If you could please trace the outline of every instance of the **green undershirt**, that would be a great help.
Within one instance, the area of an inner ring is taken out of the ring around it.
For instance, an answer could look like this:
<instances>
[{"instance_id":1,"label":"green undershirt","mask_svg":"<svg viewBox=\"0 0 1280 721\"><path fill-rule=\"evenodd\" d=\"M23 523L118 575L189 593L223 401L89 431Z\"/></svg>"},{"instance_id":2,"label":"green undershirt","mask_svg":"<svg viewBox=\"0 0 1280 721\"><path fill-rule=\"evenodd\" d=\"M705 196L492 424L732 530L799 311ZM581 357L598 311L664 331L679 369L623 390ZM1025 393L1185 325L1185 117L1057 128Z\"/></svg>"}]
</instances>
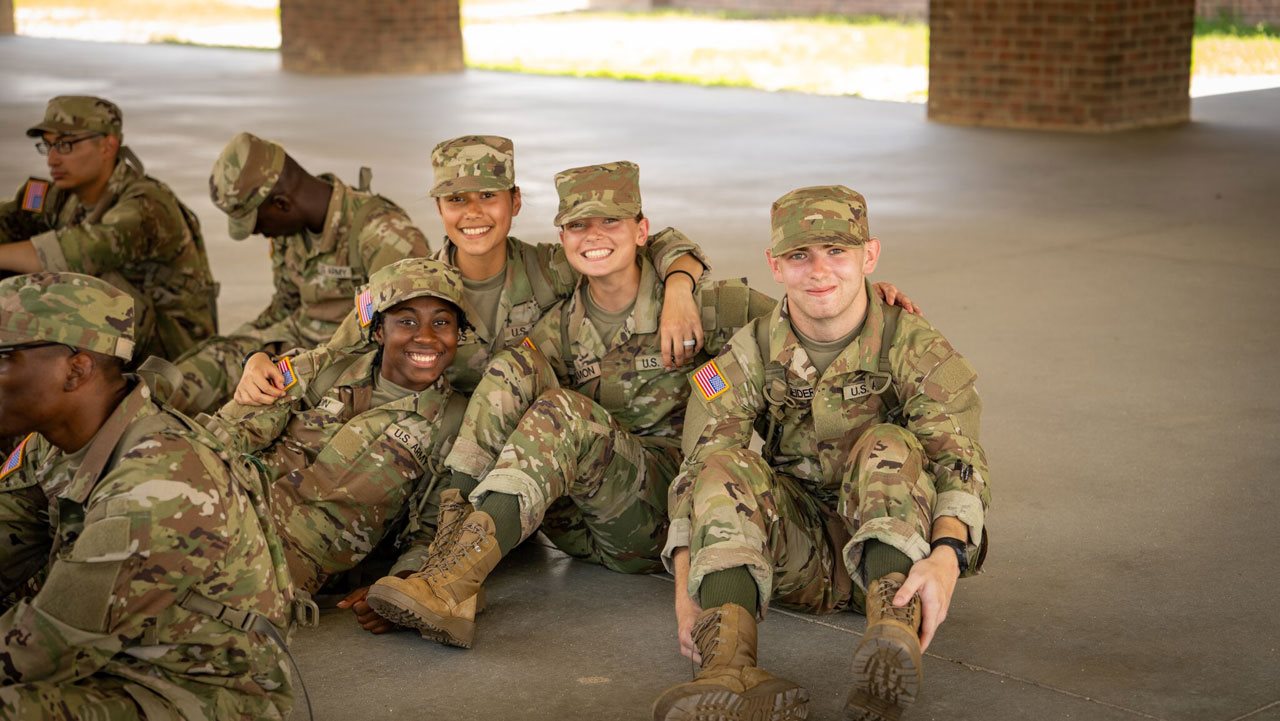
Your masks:
<instances>
[{"instance_id":1,"label":"green undershirt","mask_svg":"<svg viewBox=\"0 0 1280 721\"><path fill-rule=\"evenodd\" d=\"M622 327L634 308L635 302L634 297L629 305L618 311L608 311L600 307L593 299L589 290L584 293L586 315L596 329L603 343L608 346Z\"/></svg>"}]
</instances>

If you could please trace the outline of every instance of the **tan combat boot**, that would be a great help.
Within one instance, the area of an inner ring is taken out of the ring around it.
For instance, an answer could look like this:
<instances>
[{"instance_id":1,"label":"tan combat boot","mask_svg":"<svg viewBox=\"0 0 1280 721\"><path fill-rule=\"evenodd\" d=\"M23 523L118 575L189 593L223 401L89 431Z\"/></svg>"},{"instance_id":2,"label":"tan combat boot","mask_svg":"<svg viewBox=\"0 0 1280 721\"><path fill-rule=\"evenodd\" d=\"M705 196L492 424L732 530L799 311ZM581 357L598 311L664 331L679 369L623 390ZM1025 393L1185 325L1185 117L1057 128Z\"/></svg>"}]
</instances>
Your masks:
<instances>
[{"instance_id":1,"label":"tan combat boot","mask_svg":"<svg viewBox=\"0 0 1280 721\"><path fill-rule=\"evenodd\" d=\"M437 531L428 548L428 558L434 557L455 543L461 532L464 520L474 511L474 507L458 488L450 488L443 491L440 496L437 523ZM486 604L485 590L482 585L474 599L464 602L457 610L458 616L471 620L478 614L484 611ZM449 643L447 636L439 631L418 629L422 638L445 644ZM469 648L472 640L469 636L464 647Z\"/></svg>"},{"instance_id":2,"label":"tan combat boot","mask_svg":"<svg viewBox=\"0 0 1280 721\"><path fill-rule=\"evenodd\" d=\"M757 631L755 618L737 603L724 605L702 611L693 628L694 641L702 658L702 668L694 680L670 688L658 698L653 707L654 721L788 721L806 719L808 714L808 691L792 682L775 677L757 666Z\"/></svg>"},{"instance_id":3,"label":"tan combat boot","mask_svg":"<svg viewBox=\"0 0 1280 721\"><path fill-rule=\"evenodd\" d=\"M867 630L852 657L853 687L846 702L845 715L851 721L897 721L905 710L917 697L923 679L922 657L919 640L921 621L921 601L917 594L908 605L900 608L893 605L893 598L906 580L902 573L893 573L871 582L866 601Z\"/></svg>"},{"instance_id":4,"label":"tan combat boot","mask_svg":"<svg viewBox=\"0 0 1280 721\"><path fill-rule=\"evenodd\" d=\"M370 588L366 601L378 614L400 625L417 629L426 637L449 645L470 648L474 635L474 619L478 594L484 580L501 559L502 555L496 539L493 519L482 511L473 511L464 520L453 543L432 554L422 570L404 579L393 576L383 577Z\"/></svg>"}]
</instances>

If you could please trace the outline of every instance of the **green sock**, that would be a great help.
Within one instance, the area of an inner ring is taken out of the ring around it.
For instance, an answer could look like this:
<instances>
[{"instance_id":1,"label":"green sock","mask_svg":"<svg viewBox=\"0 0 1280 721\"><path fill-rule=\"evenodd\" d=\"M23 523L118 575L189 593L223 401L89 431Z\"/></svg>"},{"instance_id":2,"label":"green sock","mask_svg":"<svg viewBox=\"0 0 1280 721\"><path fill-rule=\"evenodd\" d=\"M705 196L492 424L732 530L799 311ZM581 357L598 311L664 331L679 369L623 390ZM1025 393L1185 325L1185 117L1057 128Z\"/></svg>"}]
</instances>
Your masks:
<instances>
[{"instance_id":1,"label":"green sock","mask_svg":"<svg viewBox=\"0 0 1280 721\"><path fill-rule=\"evenodd\" d=\"M877 540L869 540L864 543L863 554L863 568L868 584L873 581L895 572L905 575L909 574L912 564L911 559L906 555L894 547Z\"/></svg>"},{"instance_id":2,"label":"green sock","mask_svg":"<svg viewBox=\"0 0 1280 721\"><path fill-rule=\"evenodd\" d=\"M465 500L471 493L479 484L477 480L466 474L456 470L452 470L450 474L449 486L458 489L462 494Z\"/></svg>"},{"instance_id":3,"label":"green sock","mask_svg":"<svg viewBox=\"0 0 1280 721\"><path fill-rule=\"evenodd\" d=\"M703 578L699 590L699 599L704 610L728 603L734 603L741 606L754 616L758 611L758 587L752 575L744 565L710 573Z\"/></svg>"},{"instance_id":4,"label":"green sock","mask_svg":"<svg viewBox=\"0 0 1280 721\"><path fill-rule=\"evenodd\" d=\"M503 556L507 555L520 541L521 530L519 497L511 494L492 492L488 492L475 509L487 513L494 521L496 538Z\"/></svg>"}]
</instances>

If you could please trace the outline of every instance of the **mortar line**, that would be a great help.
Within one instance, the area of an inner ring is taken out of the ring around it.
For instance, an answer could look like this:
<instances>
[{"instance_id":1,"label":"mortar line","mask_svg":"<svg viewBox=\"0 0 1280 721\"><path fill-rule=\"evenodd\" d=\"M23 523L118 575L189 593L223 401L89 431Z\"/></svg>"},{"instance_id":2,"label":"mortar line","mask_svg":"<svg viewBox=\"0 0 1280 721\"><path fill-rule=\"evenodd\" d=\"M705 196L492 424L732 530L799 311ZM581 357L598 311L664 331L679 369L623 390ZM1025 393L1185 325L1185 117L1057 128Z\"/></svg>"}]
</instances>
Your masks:
<instances>
[{"instance_id":1,"label":"mortar line","mask_svg":"<svg viewBox=\"0 0 1280 721\"><path fill-rule=\"evenodd\" d=\"M925 653L926 656L962 666L972 671L984 673L1038 688L1079 700L1099 705L1154 721L1168 721L1161 717L1044 683L987 667L934 653ZM848 635L861 636L860 632L827 622L815 617L781 609L770 609L770 613L777 613L805 623L826 627ZM1240 721L1280 703L1276 702L1230 721ZM674 583L674 579L667 575L655 575L654 577Z\"/></svg>"},{"instance_id":2,"label":"mortar line","mask_svg":"<svg viewBox=\"0 0 1280 721\"><path fill-rule=\"evenodd\" d=\"M1259 714L1270 709L1280 706L1280 700L1276 700L1254 710L1233 718L1229 721L1240 721Z\"/></svg>"}]
</instances>

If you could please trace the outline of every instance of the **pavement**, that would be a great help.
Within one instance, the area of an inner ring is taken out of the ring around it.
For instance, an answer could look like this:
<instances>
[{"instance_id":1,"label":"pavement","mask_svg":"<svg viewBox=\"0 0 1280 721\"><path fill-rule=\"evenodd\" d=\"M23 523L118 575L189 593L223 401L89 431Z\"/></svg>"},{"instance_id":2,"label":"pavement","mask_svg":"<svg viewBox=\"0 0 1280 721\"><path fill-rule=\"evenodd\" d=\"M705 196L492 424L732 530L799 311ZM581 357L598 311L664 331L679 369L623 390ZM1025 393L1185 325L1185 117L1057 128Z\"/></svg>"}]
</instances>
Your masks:
<instances>
[{"instance_id":1,"label":"pavement","mask_svg":"<svg viewBox=\"0 0 1280 721\"><path fill-rule=\"evenodd\" d=\"M1279 533L1280 397L1276 358L1280 356L1280 89L1195 99L1188 126L1105 135L1000 131L928 123L922 106L741 90L468 72L441 76L310 77L282 73L276 53L129 45L0 38L0 171L15 185L44 168L22 131L40 117L47 96L95 92L123 106L127 143L197 211L204 225L227 328L252 316L271 294L262 239L234 243L207 195L208 168L227 139L242 128L278 140L307 168L354 179L360 164L373 166L375 188L400 202L434 239L442 233L426 191L431 146L440 139L467 133L499 133L514 138L525 203L514 232L529 241L553 241L554 171L591 162L630 159L642 167L646 212L658 226L675 225L703 244L719 277L745 276L762 289L775 289L763 263L769 203L795 186L840 182L866 193L872 230L885 242L878 278L896 282L978 369L985 405L983 439L992 463L991 551L985 574L963 581L927 661L924 692L906 720L1045 719L1200 721L1280 721ZM669 578L626 577L573 561L534 541L519 550L492 578L474 650L444 649L406 634L367 637L342 612L327 612L319 629L298 631L294 647L318 719L645 719L651 698L692 672L675 644ZM774 611L760 629L764 665L810 687L814 719L837 719L847 688L848 658L865 623L853 613L818 618Z\"/></svg>"}]
</instances>

